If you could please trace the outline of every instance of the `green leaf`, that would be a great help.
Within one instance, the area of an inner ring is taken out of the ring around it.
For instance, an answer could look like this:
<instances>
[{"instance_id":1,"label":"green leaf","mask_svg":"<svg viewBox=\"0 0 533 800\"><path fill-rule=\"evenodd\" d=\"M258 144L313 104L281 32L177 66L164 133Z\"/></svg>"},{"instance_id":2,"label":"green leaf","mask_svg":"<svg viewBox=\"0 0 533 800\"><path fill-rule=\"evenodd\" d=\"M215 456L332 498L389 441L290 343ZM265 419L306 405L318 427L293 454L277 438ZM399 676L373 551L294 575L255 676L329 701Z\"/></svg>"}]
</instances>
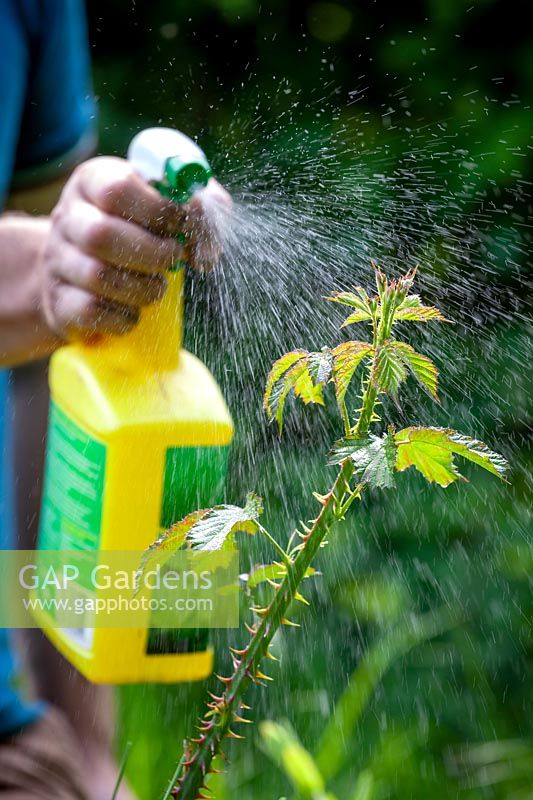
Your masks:
<instances>
[{"instance_id":1,"label":"green leaf","mask_svg":"<svg viewBox=\"0 0 533 800\"><path fill-rule=\"evenodd\" d=\"M327 383L331 376L333 364L333 356L331 351L325 347L319 352L310 353L307 362L309 374L314 384L323 385Z\"/></svg>"},{"instance_id":2,"label":"green leaf","mask_svg":"<svg viewBox=\"0 0 533 800\"><path fill-rule=\"evenodd\" d=\"M346 291L338 292L333 292L327 299L332 302L336 302L356 309L358 313L362 315L360 320L371 319L372 315L369 303L370 298L366 292L362 287L356 287L353 292ZM349 324L345 321L344 325Z\"/></svg>"},{"instance_id":3,"label":"green leaf","mask_svg":"<svg viewBox=\"0 0 533 800\"><path fill-rule=\"evenodd\" d=\"M398 432L394 436L397 446L396 471L402 471L412 466L420 471L429 482L435 482L444 487L459 479L465 480L454 464L454 454L459 455L477 464L503 480L508 466L506 460L500 455L489 450L484 443L450 429L410 427Z\"/></svg>"},{"instance_id":4,"label":"green leaf","mask_svg":"<svg viewBox=\"0 0 533 800\"><path fill-rule=\"evenodd\" d=\"M309 353L306 362L306 369L298 379L294 387L295 394L306 404L324 404L323 390L324 386L330 379L333 363L333 356L329 348L323 348L323 351Z\"/></svg>"},{"instance_id":5,"label":"green leaf","mask_svg":"<svg viewBox=\"0 0 533 800\"><path fill-rule=\"evenodd\" d=\"M391 344L399 355L404 364L409 368L416 378L436 401L437 398L438 370L432 360L427 357L416 352L409 344L399 341L392 341Z\"/></svg>"},{"instance_id":6,"label":"green leaf","mask_svg":"<svg viewBox=\"0 0 533 800\"><path fill-rule=\"evenodd\" d=\"M144 552L138 569L135 574L134 579L134 591L137 592L141 584L142 579L146 571L166 562L170 556L185 545L187 535L193 525L207 515L210 509L201 509L191 513L162 533Z\"/></svg>"},{"instance_id":7,"label":"green leaf","mask_svg":"<svg viewBox=\"0 0 533 800\"><path fill-rule=\"evenodd\" d=\"M377 356L374 377L375 384L380 392L390 393L393 397L397 396L400 385L407 378L407 371L403 360L400 355L395 349L393 343L387 341L379 350Z\"/></svg>"},{"instance_id":8,"label":"green leaf","mask_svg":"<svg viewBox=\"0 0 533 800\"><path fill-rule=\"evenodd\" d=\"M236 532L244 532L252 534L257 531L257 521L263 511L262 499L254 493L250 492L247 496L244 508L232 505L221 505L213 507L190 527L186 536L186 541L189 546L196 550L210 551L219 550L229 541L231 542Z\"/></svg>"},{"instance_id":9,"label":"green leaf","mask_svg":"<svg viewBox=\"0 0 533 800\"><path fill-rule=\"evenodd\" d=\"M292 351L286 354L274 364L268 377L263 401L263 405L270 419L275 418L278 423L280 434L282 430L284 406L290 391L294 390L296 396L306 404L314 403L324 405L323 390L324 386L330 379L333 363L333 356L331 351L324 347L322 351L310 353L302 350Z\"/></svg>"},{"instance_id":10,"label":"green leaf","mask_svg":"<svg viewBox=\"0 0 533 800\"><path fill-rule=\"evenodd\" d=\"M308 354L306 350L295 350L285 354L274 363L270 371L267 379L263 401L263 405L266 411L270 414L271 404L271 397L274 389L284 374L292 367L303 359L307 358Z\"/></svg>"},{"instance_id":11,"label":"green leaf","mask_svg":"<svg viewBox=\"0 0 533 800\"><path fill-rule=\"evenodd\" d=\"M311 377L306 369L300 376L294 385L294 390L295 394L305 405L314 404L324 405L323 388L323 384L314 384Z\"/></svg>"},{"instance_id":12,"label":"green leaf","mask_svg":"<svg viewBox=\"0 0 533 800\"><path fill-rule=\"evenodd\" d=\"M361 341L349 341L341 344L334 348L332 352L334 361L333 364L333 379L335 386L336 395L338 404L341 405L344 400L347 390L356 370L364 358L372 354L373 348L369 343Z\"/></svg>"},{"instance_id":13,"label":"green leaf","mask_svg":"<svg viewBox=\"0 0 533 800\"><path fill-rule=\"evenodd\" d=\"M364 438L347 438L339 441L334 447L327 464L338 464L348 459L354 462L357 476L359 481L376 488L392 488L394 484L394 470L396 459L396 449L393 436L386 434L381 437L372 435Z\"/></svg>"},{"instance_id":14,"label":"green leaf","mask_svg":"<svg viewBox=\"0 0 533 800\"><path fill-rule=\"evenodd\" d=\"M340 327L344 328L350 325L363 321L365 321L371 318L369 314L365 312L358 311L351 314L344 320Z\"/></svg>"},{"instance_id":15,"label":"green leaf","mask_svg":"<svg viewBox=\"0 0 533 800\"><path fill-rule=\"evenodd\" d=\"M348 459L352 458L354 453L358 450L368 448L372 443L372 439L369 437L358 438L360 437L355 437L351 438L343 438L334 443L332 449L328 455L327 465L332 466L340 464Z\"/></svg>"},{"instance_id":16,"label":"green leaf","mask_svg":"<svg viewBox=\"0 0 533 800\"><path fill-rule=\"evenodd\" d=\"M276 418L281 434L283 425L283 413L286 400L291 389L295 389L296 385L301 377L306 374L307 366L307 360L308 354L305 353L284 373L271 385L269 380L265 394L264 401L264 407L270 419ZM300 391L303 392L303 388L300 384Z\"/></svg>"},{"instance_id":17,"label":"green leaf","mask_svg":"<svg viewBox=\"0 0 533 800\"><path fill-rule=\"evenodd\" d=\"M397 308L395 314L395 321L417 321L421 322L438 321L449 322L440 311L436 307L423 305L419 295L408 295Z\"/></svg>"}]
</instances>

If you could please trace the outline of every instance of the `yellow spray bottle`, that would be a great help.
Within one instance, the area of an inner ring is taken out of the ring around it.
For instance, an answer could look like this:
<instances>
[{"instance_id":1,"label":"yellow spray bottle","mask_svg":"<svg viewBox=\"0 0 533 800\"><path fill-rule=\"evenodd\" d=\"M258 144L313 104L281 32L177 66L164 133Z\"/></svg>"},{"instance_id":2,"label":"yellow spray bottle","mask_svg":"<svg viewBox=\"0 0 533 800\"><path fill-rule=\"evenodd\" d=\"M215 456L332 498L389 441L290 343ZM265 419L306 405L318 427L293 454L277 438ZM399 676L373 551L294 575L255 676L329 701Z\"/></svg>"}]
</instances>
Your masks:
<instances>
[{"instance_id":1,"label":"yellow spray bottle","mask_svg":"<svg viewBox=\"0 0 533 800\"><path fill-rule=\"evenodd\" d=\"M169 273L167 291L161 303L144 309L136 329L123 337L113 337L97 345L72 344L59 349L52 358L50 368L51 403L39 545L40 550L112 551L144 549L166 528L192 510L219 501L233 428L228 410L213 376L197 358L182 349L182 309L183 265ZM148 629L59 628L45 614L40 623L53 643L78 670L91 681L108 683L189 681L204 678L212 671L212 653L202 632L176 631L171 643L159 645ZM127 154L139 174L177 202L186 202L212 175L204 153L187 136L167 128L151 128L135 136Z\"/></svg>"}]
</instances>

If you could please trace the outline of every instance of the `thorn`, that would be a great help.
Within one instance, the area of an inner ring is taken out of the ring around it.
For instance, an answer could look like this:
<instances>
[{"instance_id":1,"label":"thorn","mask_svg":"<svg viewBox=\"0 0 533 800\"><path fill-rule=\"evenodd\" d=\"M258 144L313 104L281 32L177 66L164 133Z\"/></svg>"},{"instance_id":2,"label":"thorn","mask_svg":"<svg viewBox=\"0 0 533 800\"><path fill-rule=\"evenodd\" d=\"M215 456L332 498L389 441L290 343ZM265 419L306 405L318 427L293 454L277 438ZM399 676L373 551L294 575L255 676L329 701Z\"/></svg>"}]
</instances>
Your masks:
<instances>
[{"instance_id":1,"label":"thorn","mask_svg":"<svg viewBox=\"0 0 533 800\"><path fill-rule=\"evenodd\" d=\"M222 682L222 683L227 685L231 683L233 679L233 676L226 677L222 676L219 675L215 673L215 677Z\"/></svg>"},{"instance_id":2,"label":"thorn","mask_svg":"<svg viewBox=\"0 0 533 800\"><path fill-rule=\"evenodd\" d=\"M266 657L271 660L275 662L279 662L279 658L278 658L269 650L267 650L267 651L265 654Z\"/></svg>"},{"instance_id":3,"label":"thorn","mask_svg":"<svg viewBox=\"0 0 533 800\"><path fill-rule=\"evenodd\" d=\"M294 599L304 604L309 606L310 605L309 601L298 592L295 592L294 597Z\"/></svg>"},{"instance_id":4,"label":"thorn","mask_svg":"<svg viewBox=\"0 0 533 800\"><path fill-rule=\"evenodd\" d=\"M257 614L259 616L263 616L267 613L268 609L268 605L267 607L257 607L253 606L249 608L251 609L250 610Z\"/></svg>"},{"instance_id":5,"label":"thorn","mask_svg":"<svg viewBox=\"0 0 533 800\"><path fill-rule=\"evenodd\" d=\"M292 621L286 618L282 618L281 623L282 621L282 624L293 627L301 627L299 624Z\"/></svg>"},{"instance_id":6,"label":"thorn","mask_svg":"<svg viewBox=\"0 0 533 800\"><path fill-rule=\"evenodd\" d=\"M280 588L281 584L276 582L271 579L267 579L268 584L270 585L277 590Z\"/></svg>"},{"instance_id":7,"label":"thorn","mask_svg":"<svg viewBox=\"0 0 533 800\"><path fill-rule=\"evenodd\" d=\"M242 739L240 740L245 739L245 737L238 734L237 734L230 729L229 728L226 734L227 738Z\"/></svg>"},{"instance_id":8,"label":"thorn","mask_svg":"<svg viewBox=\"0 0 533 800\"><path fill-rule=\"evenodd\" d=\"M252 724L252 720L247 719L240 716L236 713L234 713L234 720L237 724L238 723Z\"/></svg>"},{"instance_id":9,"label":"thorn","mask_svg":"<svg viewBox=\"0 0 533 800\"><path fill-rule=\"evenodd\" d=\"M255 626L251 626L246 623L245 622L245 627L246 629L252 636L256 634L257 632L257 630Z\"/></svg>"},{"instance_id":10,"label":"thorn","mask_svg":"<svg viewBox=\"0 0 533 800\"><path fill-rule=\"evenodd\" d=\"M230 652L238 656L242 656L246 654L247 652L247 648L239 649L234 648L230 646L229 648Z\"/></svg>"},{"instance_id":11,"label":"thorn","mask_svg":"<svg viewBox=\"0 0 533 800\"><path fill-rule=\"evenodd\" d=\"M273 681L273 678L267 675L266 675L259 670L256 670L255 677L261 680Z\"/></svg>"},{"instance_id":12,"label":"thorn","mask_svg":"<svg viewBox=\"0 0 533 800\"><path fill-rule=\"evenodd\" d=\"M252 708L243 702L241 702L240 707L240 709L248 710L252 710L250 709Z\"/></svg>"},{"instance_id":13,"label":"thorn","mask_svg":"<svg viewBox=\"0 0 533 800\"><path fill-rule=\"evenodd\" d=\"M208 690L208 695L217 703L222 702L224 698L223 697L222 695L218 696L213 693L209 691Z\"/></svg>"},{"instance_id":14,"label":"thorn","mask_svg":"<svg viewBox=\"0 0 533 800\"><path fill-rule=\"evenodd\" d=\"M326 504L330 496L329 494L327 495L321 495L317 492L313 492L313 497L323 506Z\"/></svg>"}]
</instances>

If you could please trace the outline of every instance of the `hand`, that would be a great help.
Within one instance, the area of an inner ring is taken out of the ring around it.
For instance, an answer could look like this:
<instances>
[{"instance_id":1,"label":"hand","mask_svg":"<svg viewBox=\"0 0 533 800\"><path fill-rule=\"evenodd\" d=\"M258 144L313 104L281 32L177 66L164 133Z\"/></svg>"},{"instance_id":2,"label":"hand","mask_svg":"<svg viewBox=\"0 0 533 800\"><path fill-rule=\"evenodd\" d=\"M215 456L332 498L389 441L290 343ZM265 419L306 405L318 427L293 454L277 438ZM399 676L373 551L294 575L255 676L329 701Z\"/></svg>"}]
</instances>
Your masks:
<instances>
[{"instance_id":1,"label":"hand","mask_svg":"<svg viewBox=\"0 0 533 800\"><path fill-rule=\"evenodd\" d=\"M217 263L221 251L220 228L221 212L231 207L231 199L214 179L186 205L179 206L164 198L137 175L127 161L117 158L99 157L86 162L74 171L52 213L50 230L40 257L42 302L47 324L61 338L89 338L95 334L123 334L138 322L141 307L161 300L166 288L165 271L178 261L185 260L196 269L209 270ZM177 233L185 233L186 246L176 240Z\"/></svg>"}]
</instances>

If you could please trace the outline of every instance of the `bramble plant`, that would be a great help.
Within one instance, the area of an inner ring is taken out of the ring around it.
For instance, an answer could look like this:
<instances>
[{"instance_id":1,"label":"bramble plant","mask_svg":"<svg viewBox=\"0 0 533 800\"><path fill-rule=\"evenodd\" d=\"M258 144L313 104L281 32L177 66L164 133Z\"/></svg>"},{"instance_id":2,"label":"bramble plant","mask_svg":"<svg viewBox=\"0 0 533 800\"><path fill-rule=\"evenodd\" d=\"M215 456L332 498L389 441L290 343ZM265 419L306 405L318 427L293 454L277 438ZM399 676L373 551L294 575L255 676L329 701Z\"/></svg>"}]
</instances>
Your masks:
<instances>
[{"instance_id":1,"label":"bramble plant","mask_svg":"<svg viewBox=\"0 0 533 800\"><path fill-rule=\"evenodd\" d=\"M200 722L198 735L188 740L165 795L190 800L207 796L206 781L225 738L242 738L233 728L250 720L244 718L246 692L252 683L263 684L272 679L262 671L264 658L275 659L269 647L280 625L293 625L287 614L294 599L306 603L301 593L301 584L315 573L311 563L335 524L343 520L353 503L369 490L395 487L396 474L414 466L429 481L445 487L462 478L453 459L459 455L503 479L507 465L503 457L490 451L483 443L450 429L431 427L410 427L396 431L392 425L379 434L372 428L383 423L378 412L381 394L397 398L400 387L410 373L433 398L437 398L438 369L430 359L416 352L409 344L394 338L394 326L401 321L422 322L447 321L436 307L424 305L418 295L409 293L416 273L412 270L397 280L389 280L375 267L377 294L371 297L363 288L333 293L328 299L351 309L341 328L362 322L370 324L372 341L345 341L335 347L311 353L300 349L287 353L274 363L267 380L263 403L269 419L276 420L281 434L286 401L291 391L305 403L323 404L326 386L333 384L344 436L333 445L327 464L338 466L337 476L326 495L314 494L320 510L314 519L292 532L285 550L260 523L262 500L250 492L243 507L224 505L191 513L160 537L146 553L141 569L183 547L210 551L232 545L236 532L261 533L277 551L277 559L250 572L246 585L252 596L256 586L267 581L272 588L272 597L265 607L250 606L254 623L246 626L251 638L242 649L232 649L233 671L228 677L217 676L223 688L220 694L210 694L207 712ZM346 403L347 390L361 367L363 371L359 408L351 415Z\"/></svg>"}]
</instances>

